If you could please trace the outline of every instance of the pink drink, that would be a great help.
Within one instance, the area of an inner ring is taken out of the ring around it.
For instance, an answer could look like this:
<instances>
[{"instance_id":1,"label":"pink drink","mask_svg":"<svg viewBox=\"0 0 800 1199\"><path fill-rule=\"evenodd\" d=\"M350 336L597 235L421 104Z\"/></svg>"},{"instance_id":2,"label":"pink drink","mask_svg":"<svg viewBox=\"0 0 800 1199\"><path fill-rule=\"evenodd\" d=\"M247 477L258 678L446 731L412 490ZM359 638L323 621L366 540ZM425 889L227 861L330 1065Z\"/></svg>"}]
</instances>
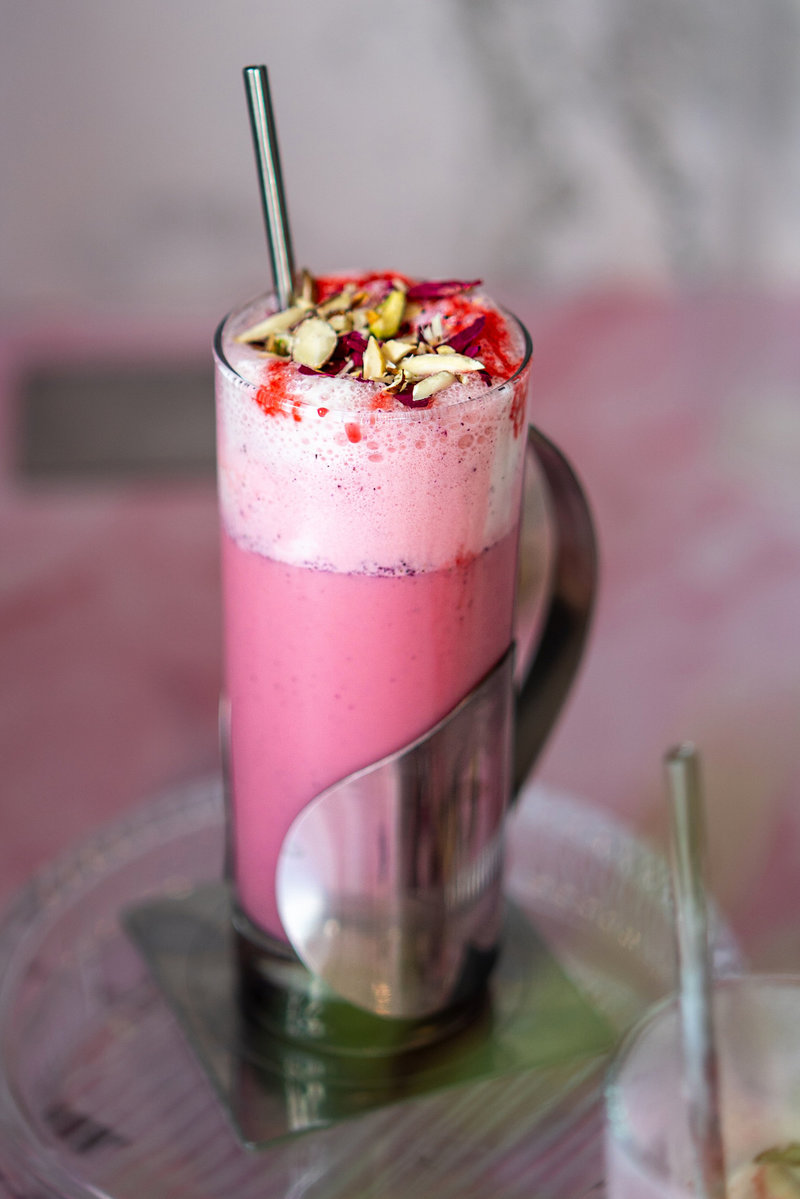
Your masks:
<instances>
[{"instance_id":1,"label":"pink drink","mask_svg":"<svg viewBox=\"0 0 800 1199\"><path fill-rule=\"evenodd\" d=\"M265 302L228 322L221 338L225 362L218 364L218 450L222 522L227 691L231 706L231 745L234 829L234 874L240 906L257 927L283 940L273 882L280 848L294 818L325 788L409 743L442 719L500 659L511 643L523 454L524 397L527 379L524 338L483 298L475 302L447 303L453 330L469 324L476 311L489 315L496 347L479 347L481 360L494 368L489 380L476 377L433 395L425 407L411 408L376 383L305 373L234 343L229 333L252 325L265 312Z\"/></svg>"},{"instance_id":2,"label":"pink drink","mask_svg":"<svg viewBox=\"0 0 800 1199\"><path fill-rule=\"evenodd\" d=\"M259 924L277 934L279 927L273 888L273 865L292 820L311 798L354 771L404 746L438 722L500 658L510 642L516 539L512 533L469 562L415 575L377 575L335 572L282 563L240 548L227 534L223 536L228 691L234 713L234 787L237 825L250 831L237 842L237 874L240 902ZM265 763L269 768L268 800L265 804Z\"/></svg>"}]
</instances>

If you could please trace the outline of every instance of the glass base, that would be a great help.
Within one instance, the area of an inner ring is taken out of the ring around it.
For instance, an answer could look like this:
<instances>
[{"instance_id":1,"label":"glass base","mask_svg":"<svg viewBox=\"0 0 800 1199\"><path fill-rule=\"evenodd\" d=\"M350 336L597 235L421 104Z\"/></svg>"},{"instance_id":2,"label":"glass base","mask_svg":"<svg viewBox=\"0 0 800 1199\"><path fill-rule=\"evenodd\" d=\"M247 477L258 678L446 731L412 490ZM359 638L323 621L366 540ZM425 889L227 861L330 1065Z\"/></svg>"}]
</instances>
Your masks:
<instances>
[{"instance_id":1,"label":"glass base","mask_svg":"<svg viewBox=\"0 0 800 1199\"><path fill-rule=\"evenodd\" d=\"M265 935L235 906L233 914L233 935L239 1004L253 1036L277 1037L296 1046L328 1053L363 1058L416 1052L453 1036L486 1016L489 1003L487 983L498 952L471 951L453 1000L445 1009L422 1018L406 1019L380 1016L356 1006L336 995L324 981L314 976L288 947Z\"/></svg>"},{"instance_id":2,"label":"glass base","mask_svg":"<svg viewBox=\"0 0 800 1199\"><path fill-rule=\"evenodd\" d=\"M502 948L488 985L480 995L429 1021L384 1020L320 992L319 985L298 962L277 954L267 955L234 926L229 890L221 884L210 884L181 897L150 900L126 912L124 921L222 1101L241 1140L250 1147L264 1147L275 1140L449 1087L463 1086L509 1074L597 1057L609 1051L615 1034L605 1019L573 985L521 912L509 906Z\"/></svg>"}]
</instances>

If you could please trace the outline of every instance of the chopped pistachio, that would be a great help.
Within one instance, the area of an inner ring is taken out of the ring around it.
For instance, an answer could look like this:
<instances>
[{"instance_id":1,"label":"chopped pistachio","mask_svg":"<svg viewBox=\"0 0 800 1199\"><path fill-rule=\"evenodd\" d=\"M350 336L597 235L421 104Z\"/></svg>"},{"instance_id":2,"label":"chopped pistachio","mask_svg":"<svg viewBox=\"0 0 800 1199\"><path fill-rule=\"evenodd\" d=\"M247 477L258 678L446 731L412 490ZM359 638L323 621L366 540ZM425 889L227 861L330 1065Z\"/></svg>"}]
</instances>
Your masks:
<instances>
[{"instance_id":1,"label":"chopped pistachio","mask_svg":"<svg viewBox=\"0 0 800 1199\"><path fill-rule=\"evenodd\" d=\"M311 307L314 305L315 293L315 281L309 271L304 268L301 273L301 278L297 301L307 307Z\"/></svg>"},{"instance_id":2,"label":"chopped pistachio","mask_svg":"<svg viewBox=\"0 0 800 1199\"><path fill-rule=\"evenodd\" d=\"M364 379L377 380L383 376L386 370L386 365L380 345L374 336L370 336L363 356L362 373Z\"/></svg>"},{"instance_id":3,"label":"chopped pistachio","mask_svg":"<svg viewBox=\"0 0 800 1199\"><path fill-rule=\"evenodd\" d=\"M333 353L336 347L338 339L335 330L325 321L317 317L309 317L299 327L294 335L292 347L292 357L294 361L314 369L320 369Z\"/></svg>"},{"instance_id":4,"label":"chopped pistachio","mask_svg":"<svg viewBox=\"0 0 800 1199\"><path fill-rule=\"evenodd\" d=\"M435 374L442 370L442 357L435 353L425 353L418 355L409 355L402 359L400 365L410 378L418 379ZM454 374L462 374L484 370L484 364L478 360L456 353L448 355L448 371Z\"/></svg>"},{"instance_id":5,"label":"chopped pistachio","mask_svg":"<svg viewBox=\"0 0 800 1199\"><path fill-rule=\"evenodd\" d=\"M351 331L353 322L350 314L345 312L331 314L328 318L328 322L337 334Z\"/></svg>"},{"instance_id":6,"label":"chopped pistachio","mask_svg":"<svg viewBox=\"0 0 800 1199\"><path fill-rule=\"evenodd\" d=\"M382 347L384 356L390 364L394 364L416 348L416 339L390 339L384 342Z\"/></svg>"},{"instance_id":7,"label":"chopped pistachio","mask_svg":"<svg viewBox=\"0 0 800 1199\"><path fill-rule=\"evenodd\" d=\"M306 314L304 308L299 305L294 305L289 308L273 314L236 336L235 341L239 343L249 343L266 341L270 335L291 329L300 322Z\"/></svg>"},{"instance_id":8,"label":"chopped pistachio","mask_svg":"<svg viewBox=\"0 0 800 1199\"><path fill-rule=\"evenodd\" d=\"M269 351L279 356L286 357L291 356L292 342L292 335L288 331L271 334L267 340L266 347Z\"/></svg>"},{"instance_id":9,"label":"chopped pistachio","mask_svg":"<svg viewBox=\"0 0 800 1199\"><path fill-rule=\"evenodd\" d=\"M800 1142L795 1141L780 1145L776 1145L760 1152L754 1159L758 1163L774 1162L795 1167L800 1167Z\"/></svg>"},{"instance_id":10,"label":"chopped pistachio","mask_svg":"<svg viewBox=\"0 0 800 1199\"><path fill-rule=\"evenodd\" d=\"M371 310L368 314L368 321L370 332L377 338L384 340L394 337L403 320L406 303L406 294L404 289L394 288L375 310Z\"/></svg>"},{"instance_id":11,"label":"chopped pistachio","mask_svg":"<svg viewBox=\"0 0 800 1199\"><path fill-rule=\"evenodd\" d=\"M321 304L317 306L317 311L320 316L327 317L335 313L342 313L347 311L352 307L355 297L355 287L351 284L347 284L342 291L337 293Z\"/></svg>"},{"instance_id":12,"label":"chopped pistachio","mask_svg":"<svg viewBox=\"0 0 800 1199\"><path fill-rule=\"evenodd\" d=\"M394 394L403 390L409 381L408 378L402 370L396 370L390 382L386 385L385 390L387 394Z\"/></svg>"},{"instance_id":13,"label":"chopped pistachio","mask_svg":"<svg viewBox=\"0 0 800 1199\"><path fill-rule=\"evenodd\" d=\"M424 399L452 385L456 380L456 376L448 371L442 370L421 380L413 387L412 396L414 400Z\"/></svg>"},{"instance_id":14,"label":"chopped pistachio","mask_svg":"<svg viewBox=\"0 0 800 1199\"><path fill-rule=\"evenodd\" d=\"M440 313L436 313L429 324L422 330L422 334L429 345L436 346L443 341L445 335L442 318Z\"/></svg>"},{"instance_id":15,"label":"chopped pistachio","mask_svg":"<svg viewBox=\"0 0 800 1199\"><path fill-rule=\"evenodd\" d=\"M800 1180L792 1167L769 1161L760 1167L763 1172L764 1193L771 1199L800 1199Z\"/></svg>"}]
</instances>

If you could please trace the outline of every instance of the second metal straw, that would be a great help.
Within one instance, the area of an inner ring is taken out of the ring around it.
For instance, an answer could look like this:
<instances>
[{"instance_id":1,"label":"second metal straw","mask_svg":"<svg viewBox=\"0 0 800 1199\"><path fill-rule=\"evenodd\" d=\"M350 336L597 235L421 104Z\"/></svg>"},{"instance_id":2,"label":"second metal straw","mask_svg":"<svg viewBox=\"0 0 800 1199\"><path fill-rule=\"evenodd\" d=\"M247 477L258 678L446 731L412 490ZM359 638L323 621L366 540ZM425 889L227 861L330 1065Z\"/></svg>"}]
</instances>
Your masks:
<instances>
[{"instance_id":1,"label":"second metal straw","mask_svg":"<svg viewBox=\"0 0 800 1199\"><path fill-rule=\"evenodd\" d=\"M273 116L267 71L264 65L244 67L244 77L264 215L275 287L280 308L285 309L292 305L294 284L294 264L286 203L284 194L276 130Z\"/></svg>"},{"instance_id":2,"label":"second metal straw","mask_svg":"<svg viewBox=\"0 0 800 1199\"><path fill-rule=\"evenodd\" d=\"M691 1136L696 1157L698 1194L705 1199L725 1199L725 1164L720 1122L718 1066L713 1023L712 971L710 958L706 901L706 847L704 807L697 751L693 745L685 742L669 751L665 758L671 813L671 863L677 927L680 1013L685 1085Z\"/></svg>"}]
</instances>

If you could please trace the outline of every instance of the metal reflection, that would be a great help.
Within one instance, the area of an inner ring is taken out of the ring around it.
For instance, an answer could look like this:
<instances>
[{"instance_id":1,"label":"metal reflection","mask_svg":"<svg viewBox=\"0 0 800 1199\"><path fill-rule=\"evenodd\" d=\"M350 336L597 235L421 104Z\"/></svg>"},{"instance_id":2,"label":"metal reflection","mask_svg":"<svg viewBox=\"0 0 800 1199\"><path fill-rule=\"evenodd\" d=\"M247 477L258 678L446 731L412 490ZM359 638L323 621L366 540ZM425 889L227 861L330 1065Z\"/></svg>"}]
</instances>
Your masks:
<instances>
[{"instance_id":1,"label":"metal reflection","mask_svg":"<svg viewBox=\"0 0 800 1199\"><path fill-rule=\"evenodd\" d=\"M413 744L334 785L309 804L292 825L282 847L276 881L279 915L292 946L309 970L350 1003L388 1017L417 1018L440 1010L473 990L492 964L502 917L502 839L509 794L513 705L513 654L511 649L479 686L437 726Z\"/></svg>"}]
</instances>

